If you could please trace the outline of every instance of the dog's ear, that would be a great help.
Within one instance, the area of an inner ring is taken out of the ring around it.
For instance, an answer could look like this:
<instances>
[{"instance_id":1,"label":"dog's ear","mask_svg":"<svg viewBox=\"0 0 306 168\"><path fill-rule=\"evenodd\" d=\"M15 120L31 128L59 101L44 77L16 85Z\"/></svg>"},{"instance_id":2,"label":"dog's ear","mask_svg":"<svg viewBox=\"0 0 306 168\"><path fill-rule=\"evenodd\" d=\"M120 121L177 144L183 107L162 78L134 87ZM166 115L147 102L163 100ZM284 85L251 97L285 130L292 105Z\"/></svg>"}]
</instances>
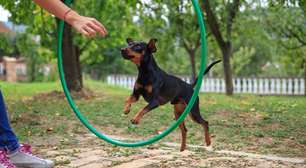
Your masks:
<instances>
[{"instance_id":1,"label":"dog's ear","mask_svg":"<svg viewBox=\"0 0 306 168\"><path fill-rule=\"evenodd\" d=\"M152 39L148 42L147 46L148 50L153 53L155 53L157 50L156 45L157 39Z\"/></svg>"},{"instance_id":2,"label":"dog's ear","mask_svg":"<svg viewBox=\"0 0 306 168\"><path fill-rule=\"evenodd\" d=\"M135 41L131 38L127 38L126 40L127 44L130 44L134 42Z\"/></svg>"}]
</instances>

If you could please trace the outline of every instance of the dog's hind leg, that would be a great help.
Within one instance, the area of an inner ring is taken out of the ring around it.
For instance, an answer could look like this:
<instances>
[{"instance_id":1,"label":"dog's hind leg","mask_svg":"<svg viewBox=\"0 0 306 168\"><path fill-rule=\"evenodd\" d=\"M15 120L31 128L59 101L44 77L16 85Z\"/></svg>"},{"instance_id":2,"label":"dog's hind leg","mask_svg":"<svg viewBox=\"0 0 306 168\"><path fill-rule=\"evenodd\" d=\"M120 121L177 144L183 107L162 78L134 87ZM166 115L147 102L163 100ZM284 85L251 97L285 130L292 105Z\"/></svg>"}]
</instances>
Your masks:
<instances>
[{"instance_id":1,"label":"dog's hind leg","mask_svg":"<svg viewBox=\"0 0 306 168\"><path fill-rule=\"evenodd\" d=\"M200 113L199 105L199 101L197 100L194 105L189 114L192 120L197 123L201 125L204 129L205 141L207 146L210 146L211 142L209 131L209 123L203 119Z\"/></svg>"},{"instance_id":2,"label":"dog's hind leg","mask_svg":"<svg viewBox=\"0 0 306 168\"><path fill-rule=\"evenodd\" d=\"M180 151L184 151L186 147L186 143L187 129L185 125L185 123L183 120L179 126L180 130L181 130L182 138L181 147ZM181 103L179 104L174 104L174 109L175 119L177 120L184 111L184 110L186 106L186 104Z\"/></svg>"}]
</instances>

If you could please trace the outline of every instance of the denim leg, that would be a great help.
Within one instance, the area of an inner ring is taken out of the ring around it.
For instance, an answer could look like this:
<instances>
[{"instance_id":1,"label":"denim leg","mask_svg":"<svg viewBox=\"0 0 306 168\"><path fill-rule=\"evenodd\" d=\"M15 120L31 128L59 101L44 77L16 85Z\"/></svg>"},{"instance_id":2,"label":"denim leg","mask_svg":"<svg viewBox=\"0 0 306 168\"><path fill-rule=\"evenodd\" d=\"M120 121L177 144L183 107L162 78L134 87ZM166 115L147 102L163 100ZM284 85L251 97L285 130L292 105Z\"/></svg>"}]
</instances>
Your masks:
<instances>
[{"instance_id":1,"label":"denim leg","mask_svg":"<svg viewBox=\"0 0 306 168\"><path fill-rule=\"evenodd\" d=\"M20 146L20 145L17 138L12 129L9 123L9 121L3 97L1 91L0 92L0 149L5 149L9 151L9 152L16 151Z\"/></svg>"}]
</instances>

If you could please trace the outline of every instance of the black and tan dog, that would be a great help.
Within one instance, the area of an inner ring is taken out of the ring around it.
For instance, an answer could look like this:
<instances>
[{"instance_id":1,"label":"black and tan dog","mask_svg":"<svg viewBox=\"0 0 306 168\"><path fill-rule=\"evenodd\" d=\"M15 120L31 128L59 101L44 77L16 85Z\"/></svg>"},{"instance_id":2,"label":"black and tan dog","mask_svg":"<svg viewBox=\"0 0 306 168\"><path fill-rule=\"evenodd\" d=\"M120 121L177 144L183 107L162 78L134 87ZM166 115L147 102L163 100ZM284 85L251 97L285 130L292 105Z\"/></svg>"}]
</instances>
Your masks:
<instances>
[{"instance_id":1,"label":"black and tan dog","mask_svg":"<svg viewBox=\"0 0 306 168\"><path fill-rule=\"evenodd\" d=\"M161 105L171 102L174 107L175 118L178 119L180 115L181 115L192 96L194 91L193 88L196 82L193 84L189 84L178 78L174 76L168 74L161 69L157 64L152 54L157 51L155 43L158 41L155 39L151 39L148 43L142 42L136 42L131 39L127 39L128 47L121 49L121 53L123 58L131 61L137 65L138 71L138 77L134 86L132 95L127 98L125 103L124 112L126 114L130 113L131 104L137 102L140 96L143 96L148 105L139 111L136 115L131 121L134 124L139 124L140 120L145 114ZM197 123L202 125L204 129L205 133L205 141L208 147L211 142L209 132L209 127L208 122L203 119L200 113L199 106L199 99L198 97L192 108L190 114L191 119ZM185 150L186 146L186 138L187 130L185 126L184 121L179 125L182 135L181 151ZM220 62L220 60L211 64L206 70L204 75L216 64Z\"/></svg>"}]
</instances>

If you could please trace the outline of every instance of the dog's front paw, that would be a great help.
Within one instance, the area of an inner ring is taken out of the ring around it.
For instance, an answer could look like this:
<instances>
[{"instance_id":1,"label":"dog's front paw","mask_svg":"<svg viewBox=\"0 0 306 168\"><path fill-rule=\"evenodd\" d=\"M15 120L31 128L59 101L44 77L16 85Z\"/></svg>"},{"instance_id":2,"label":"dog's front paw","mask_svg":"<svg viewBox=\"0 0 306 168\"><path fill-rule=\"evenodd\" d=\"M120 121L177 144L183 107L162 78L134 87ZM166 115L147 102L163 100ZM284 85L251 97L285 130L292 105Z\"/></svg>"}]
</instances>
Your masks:
<instances>
[{"instance_id":1,"label":"dog's front paw","mask_svg":"<svg viewBox=\"0 0 306 168\"><path fill-rule=\"evenodd\" d=\"M129 114L130 110L130 108L125 108L124 110L124 114L127 114L125 115Z\"/></svg>"},{"instance_id":2,"label":"dog's front paw","mask_svg":"<svg viewBox=\"0 0 306 168\"><path fill-rule=\"evenodd\" d=\"M132 124L137 125L139 124L139 120L133 119L131 121Z\"/></svg>"},{"instance_id":3,"label":"dog's front paw","mask_svg":"<svg viewBox=\"0 0 306 168\"><path fill-rule=\"evenodd\" d=\"M125 106L124 111L123 109L124 113L125 114L129 114L131 107L132 106Z\"/></svg>"}]
</instances>

